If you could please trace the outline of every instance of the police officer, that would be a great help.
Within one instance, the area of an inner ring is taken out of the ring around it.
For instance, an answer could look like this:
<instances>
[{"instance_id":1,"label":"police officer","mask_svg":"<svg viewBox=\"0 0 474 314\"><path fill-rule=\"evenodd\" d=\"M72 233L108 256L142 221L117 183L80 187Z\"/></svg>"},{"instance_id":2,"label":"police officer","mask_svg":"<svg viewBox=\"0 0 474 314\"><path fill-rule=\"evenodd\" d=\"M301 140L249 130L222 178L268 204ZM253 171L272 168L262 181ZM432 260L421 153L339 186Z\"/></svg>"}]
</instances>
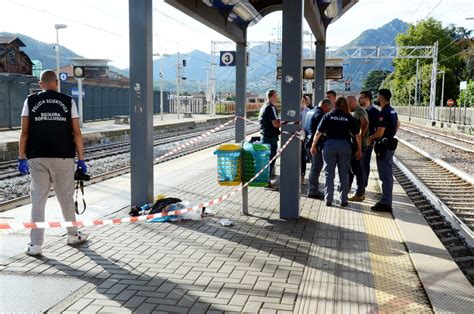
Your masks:
<instances>
[{"instance_id":1,"label":"police officer","mask_svg":"<svg viewBox=\"0 0 474 314\"><path fill-rule=\"evenodd\" d=\"M332 104L333 108L330 109L333 109L334 108L337 96L336 92L334 90L330 90L326 92L326 98L330 100Z\"/></svg>"},{"instance_id":2,"label":"police officer","mask_svg":"<svg viewBox=\"0 0 474 314\"><path fill-rule=\"evenodd\" d=\"M380 201L370 208L373 210L378 211L392 212L392 206L393 180L392 169L394 152L396 148L397 141L394 137L400 125L397 114L393 107L390 106L391 92L387 89L380 89L378 93L378 101L382 109L381 110L378 120L377 130L373 135L369 136L369 142L375 142L376 147L375 148L377 165L379 176L382 182L382 197Z\"/></svg>"},{"instance_id":3,"label":"police officer","mask_svg":"<svg viewBox=\"0 0 474 314\"><path fill-rule=\"evenodd\" d=\"M359 97L359 103L367 112L369 121L368 130L368 136L372 135L376 132L380 111L376 107L372 105L372 95L370 91L361 91ZM373 145L368 145L363 158L364 169L366 174L365 186L366 188L368 184L368 180L370 172L370 165L371 157L373 149Z\"/></svg>"},{"instance_id":4,"label":"police officer","mask_svg":"<svg viewBox=\"0 0 474 314\"><path fill-rule=\"evenodd\" d=\"M330 111L333 102L326 98L319 102L318 107L309 111L306 116L304 127L306 136L305 139L305 145L309 151L310 150L319 124L326 113ZM323 199L325 194L319 191L319 177L324 163L323 161L322 150L324 143L324 138L319 138L317 146L317 154L311 156L311 167L309 176L308 193L308 198Z\"/></svg>"},{"instance_id":5,"label":"police officer","mask_svg":"<svg viewBox=\"0 0 474 314\"><path fill-rule=\"evenodd\" d=\"M74 189L74 159L77 150L78 161L77 167L84 175L87 171L87 167L84 162L83 140L79 125L79 118L76 105L70 96L57 92L58 82L56 74L53 70L46 70L41 73L39 84L43 91L28 96L25 101L21 116L21 132L19 144L19 159L18 170L23 174L31 173L31 194L32 208L31 221L36 222L45 222L45 206L52 182L63 214L65 221L75 221L75 207L73 199ZM27 255L41 255L44 238L44 228L31 229L29 244L26 251ZM87 240L87 234L77 230L77 227L68 227L67 243L71 245L81 243Z\"/></svg>"},{"instance_id":6,"label":"police officer","mask_svg":"<svg viewBox=\"0 0 474 314\"><path fill-rule=\"evenodd\" d=\"M280 131L279 129L281 124L279 119L277 110L275 106L278 98L278 94L276 90L271 89L266 92L267 103L260 109L259 115L259 119L260 131L262 138L262 142L270 145L271 149L270 155L270 159L276 155ZM275 161L273 161L270 166L270 172L273 176L275 172L274 168Z\"/></svg>"},{"instance_id":7,"label":"police officer","mask_svg":"<svg viewBox=\"0 0 474 314\"><path fill-rule=\"evenodd\" d=\"M351 136L356 137L357 147L356 158L361 159L361 154L360 129L356 120L349 112L347 103L344 97L340 97L336 100L335 109L324 115L318 127L311 149L311 154L314 155L318 154L317 147L318 142L323 134L326 137L323 149L323 158L325 165L325 200L327 206L332 206L334 187L335 168L337 164L341 188L341 206L348 206L348 198L349 180L348 175L352 151L350 143Z\"/></svg>"}]
</instances>

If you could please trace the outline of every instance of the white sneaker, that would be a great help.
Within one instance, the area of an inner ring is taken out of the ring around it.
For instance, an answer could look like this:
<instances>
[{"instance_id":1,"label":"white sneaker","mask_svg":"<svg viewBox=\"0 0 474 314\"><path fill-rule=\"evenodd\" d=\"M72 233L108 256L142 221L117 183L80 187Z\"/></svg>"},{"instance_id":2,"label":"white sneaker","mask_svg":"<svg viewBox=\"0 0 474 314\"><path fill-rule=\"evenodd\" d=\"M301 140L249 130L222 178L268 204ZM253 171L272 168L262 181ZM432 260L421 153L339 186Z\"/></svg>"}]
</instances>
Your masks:
<instances>
[{"instance_id":1,"label":"white sneaker","mask_svg":"<svg viewBox=\"0 0 474 314\"><path fill-rule=\"evenodd\" d=\"M42 255L42 249L41 245L34 245L30 243L29 243L27 247L26 252L25 252L27 255L34 256Z\"/></svg>"},{"instance_id":2,"label":"white sneaker","mask_svg":"<svg viewBox=\"0 0 474 314\"><path fill-rule=\"evenodd\" d=\"M82 243L87 241L88 235L87 233L79 231L76 231L78 232L74 235L69 235L68 233L67 240L67 244L69 245L73 245Z\"/></svg>"}]
</instances>

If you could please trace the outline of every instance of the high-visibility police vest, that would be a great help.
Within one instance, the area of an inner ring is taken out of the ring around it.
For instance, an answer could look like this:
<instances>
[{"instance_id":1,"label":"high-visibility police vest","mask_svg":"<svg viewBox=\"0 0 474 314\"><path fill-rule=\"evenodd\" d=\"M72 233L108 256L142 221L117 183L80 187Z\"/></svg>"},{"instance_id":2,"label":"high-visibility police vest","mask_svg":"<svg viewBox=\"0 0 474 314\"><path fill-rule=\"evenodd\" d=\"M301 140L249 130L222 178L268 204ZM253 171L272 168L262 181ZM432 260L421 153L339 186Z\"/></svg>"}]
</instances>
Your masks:
<instances>
[{"instance_id":1,"label":"high-visibility police vest","mask_svg":"<svg viewBox=\"0 0 474 314\"><path fill-rule=\"evenodd\" d=\"M29 128L26 153L28 159L41 157L52 158L74 158L75 154L75 146L72 128L71 116L72 98L67 95L53 91L47 91L36 93L28 96L27 100L29 112Z\"/></svg>"}]
</instances>

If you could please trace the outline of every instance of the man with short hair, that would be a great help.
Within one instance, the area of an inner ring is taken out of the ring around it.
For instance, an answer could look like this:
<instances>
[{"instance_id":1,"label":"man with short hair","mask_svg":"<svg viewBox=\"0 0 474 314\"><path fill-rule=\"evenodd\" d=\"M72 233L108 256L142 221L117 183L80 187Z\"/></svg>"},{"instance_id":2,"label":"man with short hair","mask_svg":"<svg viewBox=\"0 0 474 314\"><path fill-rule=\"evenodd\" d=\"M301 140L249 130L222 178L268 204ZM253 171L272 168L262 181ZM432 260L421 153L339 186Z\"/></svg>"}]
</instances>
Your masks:
<instances>
[{"instance_id":1,"label":"man with short hair","mask_svg":"<svg viewBox=\"0 0 474 314\"><path fill-rule=\"evenodd\" d=\"M333 109L335 106L337 95L335 91L334 90L330 90L326 92L326 98L330 100L332 104Z\"/></svg>"},{"instance_id":2,"label":"man with short hair","mask_svg":"<svg viewBox=\"0 0 474 314\"><path fill-rule=\"evenodd\" d=\"M270 154L270 160L276 155L277 150L280 131L279 129L281 125L277 110L275 106L277 102L278 98L278 94L276 90L271 89L267 91L266 96L267 101L265 105L260 109L259 115L259 119L260 131L262 138L262 142L270 145L271 149ZM274 171L275 159L270 166L270 171L271 175L274 175Z\"/></svg>"},{"instance_id":3,"label":"man with short hair","mask_svg":"<svg viewBox=\"0 0 474 314\"><path fill-rule=\"evenodd\" d=\"M377 127L378 119L380 112L376 107L372 105L372 95L370 91L361 91L359 97L359 103L367 112L369 121L368 130L368 136L373 135L376 131ZM363 157L363 164L365 173L366 175L365 186L366 188L368 184L368 180L370 173L370 167L371 157L373 149L373 145L368 145L364 156Z\"/></svg>"},{"instance_id":4,"label":"man with short hair","mask_svg":"<svg viewBox=\"0 0 474 314\"><path fill-rule=\"evenodd\" d=\"M306 136L304 144L308 151L310 151L317 129L324 115L331 110L332 102L326 98L319 102L318 107L309 111L306 116L304 128ZM308 194L308 198L323 199L324 195L319 189L319 177L324 164L322 150L324 144L324 140L322 137L318 142L317 146L318 152L317 154L311 156L311 167L309 177Z\"/></svg>"},{"instance_id":5,"label":"man with short hair","mask_svg":"<svg viewBox=\"0 0 474 314\"><path fill-rule=\"evenodd\" d=\"M390 106L391 92L387 89L380 89L378 95L378 101L382 109L381 110L378 120L377 130L373 135L369 136L369 143L375 142L378 147L374 147L376 154L377 165L379 176L382 182L382 196L380 201L370 208L374 211L392 212L393 177L392 170L394 153L397 145L397 141L394 137L400 125L397 114L393 107Z\"/></svg>"},{"instance_id":6,"label":"man with short hair","mask_svg":"<svg viewBox=\"0 0 474 314\"><path fill-rule=\"evenodd\" d=\"M74 159L77 150L78 159L77 167L84 175L87 171L87 167L84 162L84 155L83 140L79 124L79 117L74 100L69 96L58 92L58 80L55 72L51 70L46 70L41 73L39 84L43 91L28 96L24 103L21 117L21 132L19 144L18 170L23 174L31 173L31 191L32 211L31 218L32 222L45 222L45 207L52 182L65 220L70 222L76 220L74 200ZM30 235L31 240L27 247L26 254L35 256L42 254L42 247L44 240L44 228L36 228L31 230ZM77 230L77 227L68 227L67 243L71 245L81 243L87 240L87 234Z\"/></svg>"},{"instance_id":7,"label":"man with short hair","mask_svg":"<svg viewBox=\"0 0 474 314\"><path fill-rule=\"evenodd\" d=\"M346 99L348 106L348 108L354 118L357 120L360 127L359 136L360 134L361 142L362 158L358 159L354 157L351 158L351 163L349 173L349 187L350 189L355 176L356 178L357 189L355 194L348 198L349 201L362 202L365 198L365 186L366 188L365 179L366 175L363 166L363 158L368 145L368 135L367 131L368 127L368 116L366 110L359 105L357 100L355 96L347 96Z\"/></svg>"}]
</instances>

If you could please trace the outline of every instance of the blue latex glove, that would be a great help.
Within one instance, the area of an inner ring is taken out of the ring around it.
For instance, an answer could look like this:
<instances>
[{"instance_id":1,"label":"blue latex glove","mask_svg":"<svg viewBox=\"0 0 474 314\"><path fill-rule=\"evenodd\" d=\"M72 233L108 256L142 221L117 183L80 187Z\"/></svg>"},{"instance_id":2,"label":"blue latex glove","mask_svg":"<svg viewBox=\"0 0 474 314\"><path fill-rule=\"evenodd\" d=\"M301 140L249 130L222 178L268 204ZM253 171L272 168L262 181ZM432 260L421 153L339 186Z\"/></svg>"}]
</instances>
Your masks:
<instances>
[{"instance_id":1,"label":"blue latex glove","mask_svg":"<svg viewBox=\"0 0 474 314\"><path fill-rule=\"evenodd\" d=\"M18 159L18 170L21 174L25 175L30 173L29 170L28 164L26 159Z\"/></svg>"},{"instance_id":2,"label":"blue latex glove","mask_svg":"<svg viewBox=\"0 0 474 314\"><path fill-rule=\"evenodd\" d=\"M77 163L77 169L80 169L82 173L82 174L86 174L88 169L87 168L86 164L85 164L84 160L78 160Z\"/></svg>"}]
</instances>

